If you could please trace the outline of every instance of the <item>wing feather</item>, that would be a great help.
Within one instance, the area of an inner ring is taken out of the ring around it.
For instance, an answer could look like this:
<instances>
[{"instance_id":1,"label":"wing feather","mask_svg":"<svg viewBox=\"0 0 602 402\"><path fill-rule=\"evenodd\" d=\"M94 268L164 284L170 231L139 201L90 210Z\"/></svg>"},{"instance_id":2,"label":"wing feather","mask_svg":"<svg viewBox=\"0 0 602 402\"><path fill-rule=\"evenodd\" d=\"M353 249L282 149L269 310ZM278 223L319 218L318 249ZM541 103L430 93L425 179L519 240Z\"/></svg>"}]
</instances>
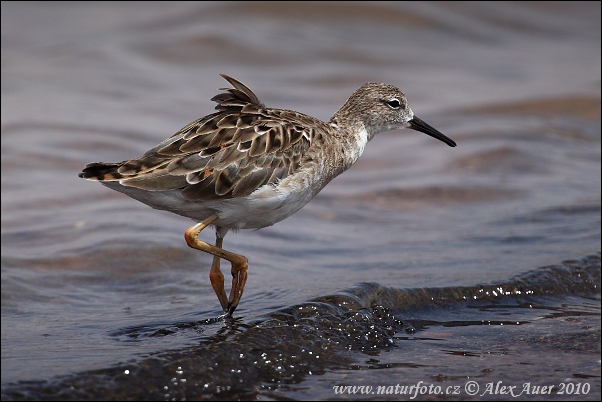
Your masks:
<instances>
[{"instance_id":1,"label":"wing feather","mask_svg":"<svg viewBox=\"0 0 602 402\"><path fill-rule=\"evenodd\" d=\"M184 198L191 200L211 200L246 196L266 184L274 184L299 170L303 159L314 142L315 132L311 127L325 123L313 118L293 111L267 108L259 100L252 90L234 78L221 75L233 88L222 88L223 92L213 97L218 112L194 121L138 159L111 164L99 163L88 164L80 176L95 180L118 180L120 184L150 191L166 191L180 189Z\"/></svg>"}]
</instances>

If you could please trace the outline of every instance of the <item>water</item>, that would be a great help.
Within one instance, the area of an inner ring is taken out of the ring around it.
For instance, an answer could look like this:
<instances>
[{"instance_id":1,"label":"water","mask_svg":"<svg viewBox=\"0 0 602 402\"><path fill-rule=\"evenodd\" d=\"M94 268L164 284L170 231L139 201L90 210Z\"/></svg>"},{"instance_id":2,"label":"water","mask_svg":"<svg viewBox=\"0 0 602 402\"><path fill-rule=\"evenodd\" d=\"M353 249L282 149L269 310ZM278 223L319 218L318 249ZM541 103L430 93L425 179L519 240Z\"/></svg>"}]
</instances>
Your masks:
<instances>
[{"instance_id":1,"label":"water","mask_svg":"<svg viewBox=\"0 0 602 402\"><path fill-rule=\"evenodd\" d=\"M2 3L2 399L100 398L179 399L186 397L264 399L349 398L335 392L333 386L437 384L462 385L476 377L481 386L500 379L510 384L589 383L591 391L574 399L600 397L600 109L600 3L475 4L391 3L282 4L178 3L148 4ZM227 235L223 247L250 258L249 280L234 321L215 320L220 308L207 277L212 257L188 248L182 237L192 221L155 210L76 175L88 161L122 161L138 156L191 121L214 110L210 98L226 84L217 73L227 73L249 85L268 106L293 109L327 120L356 88L369 81L389 82L404 90L416 115L459 143L453 149L421 133L405 130L378 135L369 145L357 165L331 183L302 211L269 229ZM501 299L482 290L521 288Z\"/></svg>"}]
</instances>

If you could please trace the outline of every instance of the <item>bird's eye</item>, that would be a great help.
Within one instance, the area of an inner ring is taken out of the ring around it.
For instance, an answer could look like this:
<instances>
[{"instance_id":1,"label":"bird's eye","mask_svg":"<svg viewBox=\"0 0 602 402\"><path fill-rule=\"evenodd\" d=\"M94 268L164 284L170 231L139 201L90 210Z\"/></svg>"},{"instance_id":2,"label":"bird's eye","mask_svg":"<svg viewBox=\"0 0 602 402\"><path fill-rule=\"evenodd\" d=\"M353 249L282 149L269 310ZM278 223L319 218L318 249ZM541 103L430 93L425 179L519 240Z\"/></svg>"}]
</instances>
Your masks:
<instances>
[{"instance_id":1,"label":"bird's eye","mask_svg":"<svg viewBox=\"0 0 602 402\"><path fill-rule=\"evenodd\" d=\"M393 99L391 100L386 102L388 106L392 108L393 109L398 109L400 107L400 103L398 99Z\"/></svg>"}]
</instances>

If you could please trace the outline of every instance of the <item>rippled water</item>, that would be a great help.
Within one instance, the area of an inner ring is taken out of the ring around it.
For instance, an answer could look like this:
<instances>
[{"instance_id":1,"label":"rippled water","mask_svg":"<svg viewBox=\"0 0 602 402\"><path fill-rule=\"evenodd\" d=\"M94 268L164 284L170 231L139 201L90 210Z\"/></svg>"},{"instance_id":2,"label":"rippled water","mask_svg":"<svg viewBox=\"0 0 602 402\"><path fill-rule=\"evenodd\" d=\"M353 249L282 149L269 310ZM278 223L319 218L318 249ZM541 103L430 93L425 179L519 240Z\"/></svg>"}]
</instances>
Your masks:
<instances>
[{"instance_id":1,"label":"rippled water","mask_svg":"<svg viewBox=\"0 0 602 402\"><path fill-rule=\"evenodd\" d=\"M464 387L467 381L548 384L564 382L591 386L587 395L567 395L573 399L600 399L600 278L601 170L600 157L600 3L451 3L322 3L309 5L272 3L28 4L2 2L2 399L114 399L211 398L276 399L350 398L334 392L333 386L438 384ZM302 211L269 229L227 235L224 247L250 258L249 281L234 320L216 320L220 307L207 278L211 257L188 248L182 237L192 221L150 208L102 186L76 177L86 162L124 160L138 156L191 121L214 110L210 99L225 83L217 74L228 73L249 85L266 105L297 110L327 120L356 88L369 81L389 82L404 89L414 113L459 143L454 149L420 133L404 130L379 135L369 145L357 165L331 183ZM354 394L353 398L378 399L371 394Z\"/></svg>"}]
</instances>

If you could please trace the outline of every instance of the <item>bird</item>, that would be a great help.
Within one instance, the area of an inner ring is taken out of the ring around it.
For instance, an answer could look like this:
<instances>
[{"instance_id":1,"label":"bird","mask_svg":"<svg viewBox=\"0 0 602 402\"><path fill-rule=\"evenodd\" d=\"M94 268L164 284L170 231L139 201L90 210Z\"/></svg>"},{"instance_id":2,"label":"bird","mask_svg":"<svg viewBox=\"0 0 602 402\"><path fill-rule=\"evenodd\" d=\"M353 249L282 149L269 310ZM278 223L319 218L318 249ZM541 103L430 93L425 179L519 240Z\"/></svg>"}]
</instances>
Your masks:
<instances>
[{"instance_id":1,"label":"bird","mask_svg":"<svg viewBox=\"0 0 602 402\"><path fill-rule=\"evenodd\" d=\"M219 75L231 85L210 99L217 103L215 112L192 122L138 158L115 163L88 163L78 177L98 182L152 207L193 219L197 223L187 229L184 235L188 247L214 255L209 273L210 281L226 317L231 317L240 302L248 276L248 261L246 257L223 248L223 237L231 230L258 229L270 226L292 215L308 203L334 178L348 169L358 160L368 142L378 133L399 129L408 128L424 133L452 147L456 146L455 142L414 115L403 92L393 85L382 83L366 83L354 92L328 122L291 110L266 107L252 90L240 81L224 74ZM220 264L221 258L231 263L232 282L230 294L226 295ZM215 226L215 245L199 239L199 235L207 226Z\"/></svg>"}]
</instances>

